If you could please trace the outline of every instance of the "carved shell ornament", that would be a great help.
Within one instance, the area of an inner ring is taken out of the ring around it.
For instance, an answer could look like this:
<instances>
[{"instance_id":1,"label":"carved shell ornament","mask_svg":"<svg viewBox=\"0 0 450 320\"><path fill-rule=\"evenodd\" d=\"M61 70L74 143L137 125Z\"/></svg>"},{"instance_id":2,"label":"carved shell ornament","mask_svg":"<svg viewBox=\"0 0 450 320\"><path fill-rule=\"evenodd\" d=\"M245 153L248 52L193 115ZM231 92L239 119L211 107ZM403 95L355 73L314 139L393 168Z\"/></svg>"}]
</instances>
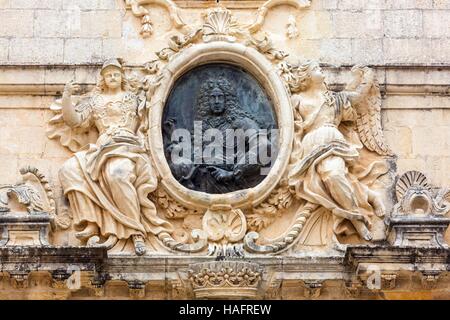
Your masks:
<instances>
[{"instance_id":1,"label":"carved shell ornament","mask_svg":"<svg viewBox=\"0 0 450 320\"><path fill-rule=\"evenodd\" d=\"M393 215L427 215L431 214L440 215L444 215L450 211L450 190L446 188L439 190L435 193L433 191L426 176L422 173L417 171L409 171L405 173L398 179L396 187L396 194L398 202L394 209Z\"/></svg>"},{"instance_id":2,"label":"carved shell ornament","mask_svg":"<svg viewBox=\"0 0 450 320\"><path fill-rule=\"evenodd\" d=\"M229 10L224 10L220 7L208 9L204 16L205 22L203 26L203 36L205 42L216 41L226 41L231 42L235 41L235 37L232 35L238 32L238 26L237 22L234 18Z\"/></svg>"}]
</instances>

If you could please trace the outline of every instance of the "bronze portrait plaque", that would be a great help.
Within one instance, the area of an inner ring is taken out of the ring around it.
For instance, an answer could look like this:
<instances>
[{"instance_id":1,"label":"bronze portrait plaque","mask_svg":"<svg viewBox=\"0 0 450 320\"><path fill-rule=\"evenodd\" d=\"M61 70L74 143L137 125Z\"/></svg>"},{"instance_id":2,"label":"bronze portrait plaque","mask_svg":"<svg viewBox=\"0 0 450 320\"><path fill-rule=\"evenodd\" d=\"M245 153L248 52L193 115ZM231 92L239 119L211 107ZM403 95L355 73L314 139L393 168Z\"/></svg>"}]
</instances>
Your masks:
<instances>
[{"instance_id":1,"label":"bronze portrait plaque","mask_svg":"<svg viewBox=\"0 0 450 320\"><path fill-rule=\"evenodd\" d=\"M241 68L233 65L220 63L211 63L194 68L179 77L172 88L164 109L162 124L165 154L173 175L181 184L190 189L215 194L220 194L253 187L260 183L268 173L277 151L277 123L272 101L261 85L252 75Z\"/></svg>"}]
</instances>

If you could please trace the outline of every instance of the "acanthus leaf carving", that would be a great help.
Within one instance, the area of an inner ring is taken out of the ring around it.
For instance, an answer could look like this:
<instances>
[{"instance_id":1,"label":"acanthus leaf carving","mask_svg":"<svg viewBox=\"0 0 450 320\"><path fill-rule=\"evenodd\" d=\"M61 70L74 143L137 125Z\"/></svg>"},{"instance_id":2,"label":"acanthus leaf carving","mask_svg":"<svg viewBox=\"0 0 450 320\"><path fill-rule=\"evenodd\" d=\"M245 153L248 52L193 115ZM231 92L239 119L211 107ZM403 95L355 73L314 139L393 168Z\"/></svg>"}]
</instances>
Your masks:
<instances>
[{"instance_id":1,"label":"acanthus leaf carving","mask_svg":"<svg viewBox=\"0 0 450 320\"><path fill-rule=\"evenodd\" d=\"M249 229L250 230L259 232L263 229L268 227L276 218L281 216L284 210L288 209L294 201L293 195L287 184L287 180L285 179L280 182L278 187L269 195L269 197L257 206L252 209L250 213L246 215Z\"/></svg>"},{"instance_id":2,"label":"acanthus leaf carving","mask_svg":"<svg viewBox=\"0 0 450 320\"><path fill-rule=\"evenodd\" d=\"M176 201L162 188L158 188L152 195L155 200L155 202L159 204L165 211L165 216L170 219L175 219L184 218L190 215L197 215L202 213L202 210L193 209L189 209L182 205Z\"/></svg>"},{"instance_id":3,"label":"acanthus leaf carving","mask_svg":"<svg viewBox=\"0 0 450 320\"><path fill-rule=\"evenodd\" d=\"M56 206L53 191L46 177L35 167L28 166L20 169L20 172L22 176L22 182L17 184L0 186L0 212L8 212L11 210L8 206L11 196L14 195L19 203L25 205L29 214L44 212L48 213L52 217L56 217Z\"/></svg>"}]
</instances>

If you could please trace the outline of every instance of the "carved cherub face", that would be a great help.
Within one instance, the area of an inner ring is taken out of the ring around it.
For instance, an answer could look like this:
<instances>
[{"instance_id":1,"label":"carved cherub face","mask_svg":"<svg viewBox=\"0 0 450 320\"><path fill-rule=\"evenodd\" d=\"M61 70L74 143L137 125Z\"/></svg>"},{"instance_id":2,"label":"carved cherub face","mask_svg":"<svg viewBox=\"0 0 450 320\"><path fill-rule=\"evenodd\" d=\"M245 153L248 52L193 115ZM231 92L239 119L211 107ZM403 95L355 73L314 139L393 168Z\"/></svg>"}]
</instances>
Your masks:
<instances>
[{"instance_id":1,"label":"carved cherub face","mask_svg":"<svg viewBox=\"0 0 450 320\"><path fill-rule=\"evenodd\" d=\"M216 87L210 92L209 99L209 101L210 109L213 114L218 115L223 113L225 109L225 97L224 92L220 89Z\"/></svg>"},{"instance_id":2,"label":"carved cherub face","mask_svg":"<svg viewBox=\"0 0 450 320\"><path fill-rule=\"evenodd\" d=\"M121 69L115 66L109 66L103 70L102 75L104 79L106 86L111 89L116 89L121 87L122 81L122 73Z\"/></svg>"}]
</instances>

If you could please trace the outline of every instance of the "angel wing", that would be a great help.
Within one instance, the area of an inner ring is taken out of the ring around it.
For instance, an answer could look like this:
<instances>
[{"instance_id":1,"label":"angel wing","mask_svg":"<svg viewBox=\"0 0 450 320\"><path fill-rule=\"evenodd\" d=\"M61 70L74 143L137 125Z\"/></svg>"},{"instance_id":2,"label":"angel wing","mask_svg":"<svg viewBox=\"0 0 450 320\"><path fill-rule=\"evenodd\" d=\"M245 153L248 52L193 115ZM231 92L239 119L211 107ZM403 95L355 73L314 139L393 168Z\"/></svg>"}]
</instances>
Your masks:
<instances>
[{"instance_id":1,"label":"angel wing","mask_svg":"<svg viewBox=\"0 0 450 320\"><path fill-rule=\"evenodd\" d=\"M62 109L61 100L59 99L54 102L49 108L54 112L54 116L48 121L47 136L51 139L58 139L62 146L66 147L73 152L77 152L86 145L90 143L95 143L98 133L95 129L88 126L83 126L76 128L72 128L65 123L62 114ZM82 111L87 105L82 101L76 105L77 111Z\"/></svg>"},{"instance_id":2,"label":"angel wing","mask_svg":"<svg viewBox=\"0 0 450 320\"><path fill-rule=\"evenodd\" d=\"M381 123L381 95L379 85L376 79L374 78L368 90L361 90L363 86L368 84L363 83L366 74L373 71L366 67L356 66L351 69L354 79L346 86L345 91L356 93L359 95L358 102L354 106L357 112L357 119L356 121L357 131L361 141L367 149L383 156L392 156L393 154L386 142L383 133ZM362 93L358 91L365 91Z\"/></svg>"}]
</instances>

